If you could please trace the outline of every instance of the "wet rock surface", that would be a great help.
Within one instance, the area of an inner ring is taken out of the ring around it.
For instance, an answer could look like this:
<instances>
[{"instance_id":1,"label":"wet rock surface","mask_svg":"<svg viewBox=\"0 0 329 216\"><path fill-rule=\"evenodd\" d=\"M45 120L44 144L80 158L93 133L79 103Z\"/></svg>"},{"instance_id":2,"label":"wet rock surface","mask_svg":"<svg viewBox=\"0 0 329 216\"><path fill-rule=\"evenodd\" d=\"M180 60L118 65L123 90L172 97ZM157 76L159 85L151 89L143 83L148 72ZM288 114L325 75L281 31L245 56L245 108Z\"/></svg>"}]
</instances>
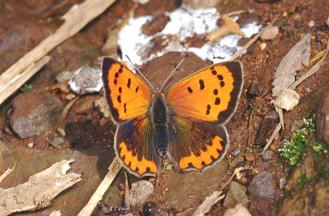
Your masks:
<instances>
[{"instance_id":1,"label":"wet rock surface","mask_svg":"<svg viewBox=\"0 0 329 216\"><path fill-rule=\"evenodd\" d=\"M11 127L17 136L21 138L27 138L32 136L39 135L44 132L54 129L58 119L60 116L63 109L63 103L59 99L47 92L35 90L21 94L14 99L12 104L13 108L13 113L10 118Z\"/></svg>"}]
</instances>

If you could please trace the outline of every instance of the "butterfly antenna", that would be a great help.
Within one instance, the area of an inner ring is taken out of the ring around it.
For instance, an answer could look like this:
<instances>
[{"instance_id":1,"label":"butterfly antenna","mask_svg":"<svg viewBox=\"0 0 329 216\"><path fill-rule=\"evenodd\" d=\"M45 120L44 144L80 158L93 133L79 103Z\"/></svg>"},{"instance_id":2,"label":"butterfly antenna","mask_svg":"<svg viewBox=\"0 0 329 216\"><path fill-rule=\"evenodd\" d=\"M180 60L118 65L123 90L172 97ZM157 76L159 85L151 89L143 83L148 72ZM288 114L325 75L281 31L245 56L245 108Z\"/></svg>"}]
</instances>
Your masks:
<instances>
[{"instance_id":1,"label":"butterfly antenna","mask_svg":"<svg viewBox=\"0 0 329 216\"><path fill-rule=\"evenodd\" d=\"M155 92L155 88L153 86L149 81L143 74L139 69L136 64L134 64L131 60L128 55L125 55L126 57L129 61L134 67L137 71L149 85L152 89L153 91L154 92Z\"/></svg>"},{"instance_id":2,"label":"butterfly antenna","mask_svg":"<svg viewBox=\"0 0 329 216\"><path fill-rule=\"evenodd\" d=\"M165 85L169 80L174 73L176 72L179 67L184 61L188 56L188 53L184 53L184 57L183 58L179 63L170 74L163 83L160 89L160 93L161 92Z\"/></svg>"}]
</instances>

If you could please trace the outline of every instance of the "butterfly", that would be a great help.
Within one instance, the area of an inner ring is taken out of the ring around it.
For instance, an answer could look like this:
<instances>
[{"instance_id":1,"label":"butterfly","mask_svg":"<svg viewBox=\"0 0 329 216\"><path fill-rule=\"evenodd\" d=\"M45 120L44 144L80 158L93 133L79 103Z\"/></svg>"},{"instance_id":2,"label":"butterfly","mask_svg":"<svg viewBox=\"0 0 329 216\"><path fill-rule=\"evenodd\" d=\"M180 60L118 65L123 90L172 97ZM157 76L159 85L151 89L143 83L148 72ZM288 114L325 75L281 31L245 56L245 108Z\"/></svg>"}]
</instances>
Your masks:
<instances>
[{"instance_id":1,"label":"butterfly","mask_svg":"<svg viewBox=\"0 0 329 216\"><path fill-rule=\"evenodd\" d=\"M169 88L166 94L154 89L144 78L137 75L121 62L104 56L102 60L102 78L104 86L104 93L113 122L117 125L114 141L114 147L116 155L123 166L131 173L139 177L158 175L162 159L168 159L183 172L193 170L202 171L220 161L226 153L229 143L229 138L225 125L236 111L243 84L243 71L241 63L233 61L211 65L200 70L184 78Z\"/></svg>"}]
</instances>

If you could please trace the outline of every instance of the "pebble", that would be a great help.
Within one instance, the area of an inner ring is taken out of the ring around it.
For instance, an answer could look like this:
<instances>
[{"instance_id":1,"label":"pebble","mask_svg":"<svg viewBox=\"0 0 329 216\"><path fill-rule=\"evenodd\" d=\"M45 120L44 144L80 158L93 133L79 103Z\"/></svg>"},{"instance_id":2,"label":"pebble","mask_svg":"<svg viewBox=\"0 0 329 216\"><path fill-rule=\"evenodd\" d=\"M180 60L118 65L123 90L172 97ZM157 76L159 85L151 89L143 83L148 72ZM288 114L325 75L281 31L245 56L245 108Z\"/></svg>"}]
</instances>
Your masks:
<instances>
[{"instance_id":1,"label":"pebble","mask_svg":"<svg viewBox=\"0 0 329 216\"><path fill-rule=\"evenodd\" d=\"M326 20L326 23L329 28L329 15Z\"/></svg>"},{"instance_id":2,"label":"pebble","mask_svg":"<svg viewBox=\"0 0 329 216\"><path fill-rule=\"evenodd\" d=\"M238 148L236 148L232 150L231 154L234 158L235 157L240 154L240 149Z\"/></svg>"},{"instance_id":3,"label":"pebble","mask_svg":"<svg viewBox=\"0 0 329 216\"><path fill-rule=\"evenodd\" d=\"M101 70L88 66L82 66L75 71L73 76L72 77L69 82L69 85L72 91L76 93L76 94L83 95L90 93L100 92L101 89L103 85L102 83L101 74Z\"/></svg>"},{"instance_id":4,"label":"pebble","mask_svg":"<svg viewBox=\"0 0 329 216\"><path fill-rule=\"evenodd\" d=\"M247 154L245 157L246 160L250 162L254 161L256 158L254 154Z\"/></svg>"},{"instance_id":5,"label":"pebble","mask_svg":"<svg viewBox=\"0 0 329 216\"><path fill-rule=\"evenodd\" d=\"M105 118L109 118L110 117L110 113L109 109L107 105L106 99L103 97L99 99L94 102L94 105L97 109L98 107L99 112L102 113Z\"/></svg>"},{"instance_id":6,"label":"pebble","mask_svg":"<svg viewBox=\"0 0 329 216\"><path fill-rule=\"evenodd\" d=\"M226 208L234 207L237 204L241 203L243 206L247 207L249 203L249 201L248 197L246 193L247 190L246 187L234 181L232 181L230 185L229 189L226 195L223 205Z\"/></svg>"},{"instance_id":7,"label":"pebble","mask_svg":"<svg viewBox=\"0 0 329 216\"><path fill-rule=\"evenodd\" d=\"M277 97L274 102L274 105L278 107L287 111L288 111L292 110L295 106L299 104L300 96L297 92L291 89L283 89L279 95Z\"/></svg>"},{"instance_id":8,"label":"pebble","mask_svg":"<svg viewBox=\"0 0 329 216\"><path fill-rule=\"evenodd\" d=\"M26 145L30 148L33 148L34 147L34 143L32 142L31 142Z\"/></svg>"},{"instance_id":9,"label":"pebble","mask_svg":"<svg viewBox=\"0 0 329 216\"><path fill-rule=\"evenodd\" d=\"M269 150L266 150L262 155L262 160L267 161L272 160L273 156L273 152Z\"/></svg>"},{"instance_id":10,"label":"pebble","mask_svg":"<svg viewBox=\"0 0 329 216\"><path fill-rule=\"evenodd\" d=\"M63 71L57 74L56 78L55 78L58 83L59 83L70 80L73 74L72 72L66 70L64 71Z\"/></svg>"},{"instance_id":11,"label":"pebble","mask_svg":"<svg viewBox=\"0 0 329 216\"><path fill-rule=\"evenodd\" d=\"M262 31L262 32L260 36L262 40L272 40L277 36L279 32L279 28L276 26L272 26L274 27L266 28Z\"/></svg>"},{"instance_id":12,"label":"pebble","mask_svg":"<svg viewBox=\"0 0 329 216\"><path fill-rule=\"evenodd\" d=\"M308 24L309 29L310 28L312 28L316 25L315 24L314 20L311 20Z\"/></svg>"},{"instance_id":13,"label":"pebble","mask_svg":"<svg viewBox=\"0 0 329 216\"><path fill-rule=\"evenodd\" d=\"M50 130L57 124L57 120L60 116L63 109L63 103L56 97L49 93L36 90L31 90L31 91L21 94L14 98L12 104L14 111L10 117L10 124L13 131L22 139L34 136Z\"/></svg>"},{"instance_id":14,"label":"pebble","mask_svg":"<svg viewBox=\"0 0 329 216\"><path fill-rule=\"evenodd\" d=\"M262 43L261 42L259 46L261 51L263 51L267 46L267 44L263 42Z\"/></svg>"},{"instance_id":15,"label":"pebble","mask_svg":"<svg viewBox=\"0 0 329 216\"><path fill-rule=\"evenodd\" d=\"M284 189L285 186L287 181L286 180L285 178L280 178L279 183L279 187L281 190Z\"/></svg>"},{"instance_id":16,"label":"pebble","mask_svg":"<svg viewBox=\"0 0 329 216\"><path fill-rule=\"evenodd\" d=\"M143 207L143 209L141 213L141 216L153 216L158 215L159 211L158 212L158 208L156 204L157 203L151 202L147 202Z\"/></svg>"},{"instance_id":17,"label":"pebble","mask_svg":"<svg viewBox=\"0 0 329 216\"><path fill-rule=\"evenodd\" d=\"M252 216L252 215L248 210L248 209L241 204L237 204L234 208L230 208L225 211L224 216Z\"/></svg>"},{"instance_id":18,"label":"pebble","mask_svg":"<svg viewBox=\"0 0 329 216\"><path fill-rule=\"evenodd\" d=\"M64 143L64 139L62 137L56 136L55 136L53 140L49 141L49 144L54 147L57 148L63 143Z\"/></svg>"},{"instance_id":19,"label":"pebble","mask_svg":"<svg viewBox=\"0 0 329 216\"><path fill-rule=\"evenodd\" d=\"M64 137L66 134L64 129L62 128L57 128L57 134L60 136Z\"/></svg>"},{"instance_id":20,"label":"pebble","mask_svg":"<svg viewBox=\"0 0 329 216\"><path fill-rule=\"evenodd\" d=\"M248 190L253 197L260 198L270 199L275 197L275 190L272 180L273 182L273 177L271 173L269 171L265 170L263 171L262 171L257 174L254 177L248 187Z\"/></svg>"},{"instance_id":21,"label":"pebble","mask_svg":"<svg viewBox=\"0 0 329 216\"><path fill-rule=\"evenodd\" d=\"M316 118L317 134L320 139L328 145L329 145L329 94L327 94L324 98L316 112Z\"/></svg>"},{"instance_id":22,"label":"pebble","mask_svg":"<svg viewBox=\"0 0 329 216\"><path fill-rule=\"evenodd\" d=\"M128 196L126 194L125 201L125 202L128 208L130 206L133 207L141 207L146 201L150 195L154 193L154 187L152 183L148 181L144 180L142 180L132 184Z\"/></svg>"}]
</instances>

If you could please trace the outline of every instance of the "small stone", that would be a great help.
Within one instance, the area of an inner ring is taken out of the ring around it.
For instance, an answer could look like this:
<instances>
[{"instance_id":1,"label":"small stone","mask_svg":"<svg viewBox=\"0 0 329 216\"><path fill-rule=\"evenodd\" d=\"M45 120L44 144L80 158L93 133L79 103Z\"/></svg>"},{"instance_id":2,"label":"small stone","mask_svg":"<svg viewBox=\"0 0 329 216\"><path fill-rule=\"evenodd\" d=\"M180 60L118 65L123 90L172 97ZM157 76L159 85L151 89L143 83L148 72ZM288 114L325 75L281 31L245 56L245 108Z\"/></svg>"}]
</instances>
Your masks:
<instances>
[{"instance_id":1,"label":"small stone","mask_svg":"<svg viewBox=\"0 0 329 216\"><path fill-rule=\"evenodd\" d=\"M286 180L285 178L280 178L279 183L279 187L281 190L284 189L285 186L287 181Z\"/></svg>"},{"instance_id":2,"label":"small stone","mask_svg":"<svg viewBox=\"0 0 329 216\"><path fill-rule=\"evenodd\" d=\"M56 79L57 82L59 83L70 80L73 74L72 72L65 70L67 71L63 71L57 74Z\"/></svg>"},{"instance_id":3,"label":"small stone","mask_svg":"<svg viewBox=\"0 0 329 216\"><path fill-rule=\"evenodd\" d=\"M295 91L291 89L283 89L279 94L275 100L274 103L274 105L282 109L286 109L284 110L289 111L291 110L297 105L298 105L300 99L300 95Z\"/></svg>"},{"instance_id":4,"label":"small stone","mask_svg":"<svg viewBox=\"0 0 329 216\"><path fill-rule=\"evenodd\" d=\"M34 143L32 142L31 142L26 145L30 148L33 148L34 147Z\"/></svg>"},{"instance_id":5,"label":"small stone","mask_svg":"<svg viewBox=\"0 0 329 216\"><path fill-rule=\"evenodd\" d=\"M94 105L97 109L98 107L99 112L102 113L105 118L109 118L110 116L109 108L108 108L105 98L103 98L103 97L99 99L94 102Z\"/></svg>"},{"instance_id":6,"label":"small stone","mask_svg":"<svg viewBox=\"0 0 329 216\"><path fill-rule=\"evenodd\" d=\"M275 190L272 180L273 182L273 177L271 173L269 171L265 170L255 175L248 187L248 189L250 193L253 197L260 198L271 199L275 197Z\"/></svg>"},{"instance_id":7,"label":"small stone","mask_svg":"<svg viewBox=\"0 0 329 216\"><path fill-rule=\"evenodd\" d=\"M250 84L248 88L247 93L250 97L256 97L260 95L263 90L263 84L260 82L256 83L254 83Z\"/></svg>"},{"instance_id":8,"label":"small stone","mask_svg":"<svg viewBox=\"0 0 329 216\"><path fill-rule=\"evenodd\" d=\"M230 208L226 210L223 216L252 216L251 214L246 207L245 207L241 204L239 204L234 207L235 208Z\"/></svg>"},{"instance_id":9,"label":"small stone","mask_svg":"<svg viewBox=\"0 0 329 216\"><path fill-rule=\"evenodd\" d=\"M267 46L267 44L263 42L262 43L261 42L259 46L261 51L263 51Z\"/></svg>"},{"instance_id":10,"label":"small stone","mask_svg":"<svg viewBox=\"0 0 329 216\"><path fill-rule=\"evenodd\" d=\"M272 160L273 156L273 152L269 150L266 150L262 155L262 160L267 161Z\"/></svg>"},{"instance_id":11,"label":"small stone","mask_svg":"<svg viewBox=\"0 0 329 216\"><path fill-rule=\"evenodd\" d=\"M100 92L101 89L103 85L102 82L101 75L101 71L98 69L93 68L88 66L82 66L75 71L73 76L72 77L69 82L69 85L72 91L80 95L82 95L90 93Z\"/></svg>"},{"instance_id":12,"label":"small stone","mask_svg":"<svg viewBox=\"0 0 329 216\"><path fill-rule=\"evenodd\" d=\"M229 189L226 195L223 206L227 208L233 207L237 204L241 203L243 206L247 207L249 203L249 200L247 195L246 194L246 187L234 181L232 181L230 185Z\"/></svg>"},{"instance_id":13,"label":"small stone","mask_svg":"<svg viewBox=\"0 0 329 216\"><path fill-rule=\"evenodd\" d=\"M70 101L74 99L75 97L76 99L76 95L71 93L72 94L67 94L65 97L66 100Z\"/></svg>"},{"instance_id":14,"label":"small stone","mask_svg":"<svg viewBox=\"0 0 329 216\"><path fill-rule=\"evenodd\" d=\"M139 207L143 206L143 205L150 195L154 193L154 187L152 183L148 181L144 180L142 180L132 184L128 196L125 197L125 202L127 207Z\"/></svg>"},{"instance_id":15,"label":"small stone","mask_svg":"<svg viewBox=\"0 0 329 216\"><path fill-rule=\"evenodd\" d=\"M54 147L56 148L63 143L64 143L64 139L62 137L56 136L55 137L53 140L49 141L49 144Z\"/></svg>"},{"instance_id":16,"label":"small stone","mask_svg":"<svg viewBox=\"0 0 329 216\"><path fill-rule=\"evenodd\" d=\"M239 154L240 154L240 149L238 148L236 148L232 150L231 154L234 158L235 157Z\"/></svg>"},{"instance_id":17,"label":"small stone","mask_svg":"<svg viewBox=\"0 0 329 216\"><path fill-rule=\"evenodd\" d=\"M143 209L141 215L142 216L153 216L158 215L158 208L156 204L157 203L151 202L147 202L143 207Z\"/></svg>"},{"instance_id":18,"label":"small stone","mask_svg":"<svg viewBox=\"0 0 329 216\"><path fill-rule=\"evenodd\" d=\"M319 107L316 112L316 118L317 134L320 139L328 145L329 145L329 94L328 94L321 103L322 103Z\"/></svg>"},{"instance_id":19,"label":"small stone","mask_svg":"<svg viewBox=\"0 0 329 216\"><path fill-rule=\"evenodd\" d=\"M247 154L245 157L246 160L250 162L254 161L256 158L254 154Z\"/></svg>"},{"instance_id":20,"label":"small stone","mask_svg":"<svg viewBox=\"0 0 329 216\"><path fill-rule=\"evenodd\" d=\"M310 28L312 28L316 25L315 24L314 20L311 20L308 24L309 29Z\"/></svg>"},{"instance_id":21,"label":"small stone","mask_svg":"<svg viewBox=\"0 0 329 216\"><path fill-rule=\"evenodd\" d=\"M279 28L276 26L272 26L274 27L266 28L262 31L262 32L260 36L262 40L272 40L277 36L279 32Z\"/></svg>"},{"instance_id":22,"label":"small stone","mask_svg":"<svg viewBox=\"0 0 329 216\"><path fill-rule=\"evenodd\" d=\"M31 90L31 91L21 94L14 98L12 105L14 111L10 118L10 124L13 131L22 139L34 136L50 130L57 124L57 120L60 116L63 109L63 103L57 98L51 94L47 92L43 92L38 90Z\"/></svg>"},{"instance_id":23,"label":"small stone","mask_svg":"<svg viewBox=\"0 0 329 216\"><path fill-rule=\"evenodd\" d=\"M57 128L57 134L60 136L64 137L66 134L64 129L62 128Z\"/></svg>"},{"instance_id":24,"label":"small stone","mask_svg":"<svg viewBox=\"0 0 329 216\"><path fill-rule=\"evenodd\" d=\"M329 28L329 15L326 20L326 23Z\"/></svg>"}]
</instances>

